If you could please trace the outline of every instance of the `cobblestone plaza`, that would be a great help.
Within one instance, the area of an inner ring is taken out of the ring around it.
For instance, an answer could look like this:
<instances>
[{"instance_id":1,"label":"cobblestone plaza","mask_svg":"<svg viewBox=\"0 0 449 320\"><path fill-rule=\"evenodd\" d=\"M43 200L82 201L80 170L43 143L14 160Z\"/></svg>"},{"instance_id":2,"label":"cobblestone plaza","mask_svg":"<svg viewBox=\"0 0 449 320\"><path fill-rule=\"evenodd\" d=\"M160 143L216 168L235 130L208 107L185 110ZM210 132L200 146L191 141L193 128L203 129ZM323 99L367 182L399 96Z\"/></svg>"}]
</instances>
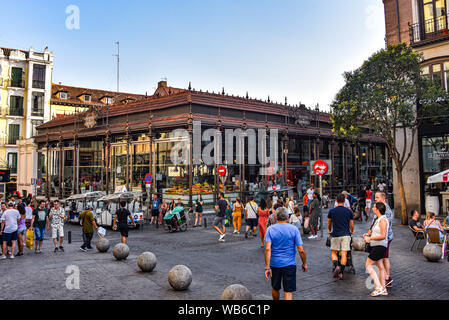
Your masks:
<instances>
[{"instance_id":1,"label":"cobblestone plaza","mask_svg":"<svg viewBox=\"0 0 449 320\"><path fill-rule=\"evenodd\" d=\"M232 228L228 228L225 243L217 243L217 233L210 228L189 228L185 233L169 233L161 228L157 229L152 225L145 226L141 229L130 231L129 242L130 254L126 261L116 261L112 254L112 247L119 242L119 233L108 230L107 238L111 240L111 249L106 253L100 253L95 249L89 252L78 251L81 244L81 231L79 225L66 225L65 232L72 231L72 244L65 243L65 252L53 253L52 241L46 236L41 254L37 255L25 248L25 256L0 261L0 270L2 277L0 284L0 299L53 299L76 300L80 299L161 300L218 300L226 286L237 283L245 285L256 300L271 300L271 286L264 278L264 253L259 238L245 239L244 234L232 235ZM365 268L366 252L354 252L354 263L356 274L346 273L345 280L335 280L331 275L330 251L325 245L325 237L310 240L303 236L309 270L306 274L297 270L297 291L292 298L296 300L415 300L444 300L448 298L449 281L446 276L448 265L446 259L436 263L427 262L422 253L422 249L410 251L413 236L408 228L396 220L393 225L395 237L392 244L390 256L394 282L388 296L372 298L367 287L370 283ZM168 271L177 264L187 265L193 273L193 280L188 290L179 292L173 290L167 280ZM152 251L157 257L157 267L150 273L142 273L137 265L137 256L145 251ZM67 289L66 282L70 274L69 266L78 266L80 271L80 289ZM362 235L369 227L368 222L355 222L355 235ZM302 262L297 255L298 266Z\"/></svg>"}]
</instances>

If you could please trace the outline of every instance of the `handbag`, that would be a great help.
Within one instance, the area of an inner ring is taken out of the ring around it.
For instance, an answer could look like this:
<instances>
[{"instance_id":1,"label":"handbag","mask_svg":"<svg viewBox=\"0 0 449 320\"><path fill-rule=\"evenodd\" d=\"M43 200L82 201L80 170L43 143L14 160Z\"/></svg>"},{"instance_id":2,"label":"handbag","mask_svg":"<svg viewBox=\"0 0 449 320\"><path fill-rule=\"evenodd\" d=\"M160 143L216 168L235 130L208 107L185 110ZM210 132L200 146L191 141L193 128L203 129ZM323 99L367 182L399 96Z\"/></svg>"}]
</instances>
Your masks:
<instances>
[{"instance_id":1,"label":"handbag","mask_svg":"<svg viewBox=\"0 0 449 320\"><path fill-rule=\"evenodd\" d=\"M369 244L371 243L365 243L365 247L364 251L368 253L370 253L372 249L371 245Z\"/></svg>"},{"instance_id":2,"label":"handbag","mask_svg":"<svg viewBox=\"0 0 449 320\"><path fill-rule=\"evenodd\" d=\"M330 234L327 238L326 243L326 247L331 247L331 241L332 237Z\"/></svg>"}]
</instances>

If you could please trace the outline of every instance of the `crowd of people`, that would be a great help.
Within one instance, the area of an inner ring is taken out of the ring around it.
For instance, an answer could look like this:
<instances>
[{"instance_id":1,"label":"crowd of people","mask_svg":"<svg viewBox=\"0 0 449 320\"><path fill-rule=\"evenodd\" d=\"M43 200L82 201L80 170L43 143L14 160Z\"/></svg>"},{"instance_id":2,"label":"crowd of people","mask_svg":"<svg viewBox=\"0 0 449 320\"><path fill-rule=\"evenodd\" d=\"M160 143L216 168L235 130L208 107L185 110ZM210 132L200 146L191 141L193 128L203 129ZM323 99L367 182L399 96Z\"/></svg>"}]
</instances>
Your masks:
<instances>
[{"instance_id":1,"label":"crowd of people","mask_svg":"<svg viewBox=\"0 0 449 320\"><path fill-rule=\"evenodd\" d=\"M309 239L316 239L322 226L322 201L318 192L311 185L305 193L301 203L294 201L292 197L277 194L255 201L255 197L249 197L246 204L238 197L233 201L221 193L215 206L216 216L211 227L219 233L218 242L225 242L226 227L233 227L233 234L238 236L242 232L245 238L256 238L259 234L260 246L265 251L265 278L271 281L273 299L280 299L280 288L284 289L286 299L292 299L292 295L296 288L296 252L302 260L302 272L308 272L306 253L301 236L310 233ZM337 196L334 204L328 213L328 240L332 265L331 275L335 278L343 280L345 271L351 260L352 237L354 233L354 220L365 217L365 221L369 221L373 213L373 219L363 236L366 245L365 249L369 254L364 265L375 285L375 289L371 292L371 296L388 296L388 288L392 287L393 280L391 276L390 247L394 238L392 224L393 212L387 202L387 194L379 188L375 193L368 187L364 187L355 200L353 196L345 191ZM64 252L64 224L69 218L59 201L37 201L29 197L1 203L0 218L1 223L0 240L2 247L1 259L23 255L25 245L28 236L34 237L34 253L41 253L44 236L51 229L54 248L54 252ZM168 216L171 223L178 229L179 214L184 212L184 206L181 200L168 202L154 195L150 205L151 213L150 224L161 225ZM82 226L83 242L80 251L92 250L91 242L94 230L99 228L95 221L91 206L87 206L79 218ZM429 228L439 229L442 242L444 234L443 227L432 212L427 213L427 219L421 224L419 211L413 210L411 214L410 227L416 232L422 232ZM128 236L128 218L135 225L132 215L123 200L114 218L113 228L120 232L122 243L126 243ZM194 217L193 228L202 225L204 206L203 198L199 194L194 201ZM245 221L246 228L242 231L242 221Z\"/></svg>"}]
</instances>

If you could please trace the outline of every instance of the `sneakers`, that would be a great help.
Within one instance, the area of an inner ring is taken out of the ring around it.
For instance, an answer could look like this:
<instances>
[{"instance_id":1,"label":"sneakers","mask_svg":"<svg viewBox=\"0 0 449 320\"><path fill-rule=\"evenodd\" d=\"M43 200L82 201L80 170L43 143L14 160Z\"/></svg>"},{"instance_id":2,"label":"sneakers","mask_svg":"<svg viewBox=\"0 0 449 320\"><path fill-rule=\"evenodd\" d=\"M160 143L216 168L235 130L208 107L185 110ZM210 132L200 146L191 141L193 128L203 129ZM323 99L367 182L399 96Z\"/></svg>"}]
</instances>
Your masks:
<instances>
[{"instance_id":1,"label":"sneakers","mask_svg":"<svg viewBox=\"0 0 449 320\"><path fill-rule=\"evenodd\" d=\"M4 255L3 254L0 258L0 260L6 259L6 256Z\"/></svg>"},{"instance_id":2,"label":"sneakers","mask_svg":"<svg viewBox=\"0 0 449 320\"><path fill-rule=\"evenodd\" d=\"M310 239L314 239L316 237L313 235L311 235L307 238Z\"/></svg>"},{"instance_id":3,"label":"sneakers","mask_svg":"<svg viewBox=\"0 0 449 320\"><path fill-rule=\"evenodd\" d=\"M89 247L85 248L89 251L94 249L92 247Z\"/></svg>"},{"instance_id":4,"label":"sneakers","mask_svg":"<svg viewBox=\"0 0 449 320\"><path fill-rule=\"evenodd\" d=\"M392 287L392 284L393 280L390 276L385 282L386 283L386 287Z\"/></svg>"},{"instance_id":5,"label":"sneakers","mask_svg":"<svg viewBox=\"0 0 449 320\"><path fill-rule=\"evenodd\" d=\"M35 254L39 253L38 252L38 249L36 247L35 249Z\"/></svg>"},{"instance_id":6,"label":"sneakers","mask_svg":"<svg viewBox=\"0 0 449 320\"><path fill-rule=\"evenodd\" d=\"M224 242L224 237L227 235L225 234L221 234L218 240L221 242Z\"/></svg>"},{"instance_id":7,"label":"sneakers","mask_svg":"<svg viewBox=\"0 0 449 320\"><path fill-rule=\"evenodd\" d=\"M10 255L10 259L14 259L14 255Z\"/></svg>"},{"instance_id":8,"label":"sneakers","mask_svg":"<svg viewBox=\"0 0 449 320\"><path fill-rule=\"evenodd\" d=\"M238 233L239 232L235 229L233 233L234 234Z\"/></svg>"},{"instance_id":9,"label":"sneakers","mask_svg":"<svg viewBox=\"0 0 449 320\"><path fill-rule=\"evenodd\" d=\"M86 252L87 250L81 247L80 246L80 251Z\"/></svg>"},{"instance_id":10,"label":"sneakers","mask_svg":"<svg viewBox=\"0 0 449 320\"><path fill-rule=\"evenodd\" d=\"M64 250L63 246L60 246L59 249L61 252L64 252Z\"/></svg>"},{"instance_id":11,"label":"sneakers","mask_svg":"<svg viewBox=\"0 0 449 320\"><path fill-rule=\"evenodd\" d=\"M58 248L56 247L55 246L54 253L58 252Z\"/></svg>"},{"instance_id":12,"label":"sneakers","mask_svg":"<svg viewBox=\"0 0 449 320\"><path fill-rule=\"evenodd\" d=\"M246 230L245 234L245 238L248 238L248 232Z\"/></svg>"},{"instance_id":13,"label":"sneakers","mask_svg":"<svg viewBox=\"0 0 449 320\"><path fill-rule=\"evenodd\" d=\"M17 254L15 255L17 256L23 256L23 253L19 253Z\"/></svg>"},{"instance_id":14,"label":"sneakers","mask_svg":"<svg viewBox=\"0 0 449 320\"><path fill-rule=\"evenodd\" d=\"M381 294L381 295L386 296L388 295L388 293L387 289L384 289Z\"/></svg>"}]
</instances>

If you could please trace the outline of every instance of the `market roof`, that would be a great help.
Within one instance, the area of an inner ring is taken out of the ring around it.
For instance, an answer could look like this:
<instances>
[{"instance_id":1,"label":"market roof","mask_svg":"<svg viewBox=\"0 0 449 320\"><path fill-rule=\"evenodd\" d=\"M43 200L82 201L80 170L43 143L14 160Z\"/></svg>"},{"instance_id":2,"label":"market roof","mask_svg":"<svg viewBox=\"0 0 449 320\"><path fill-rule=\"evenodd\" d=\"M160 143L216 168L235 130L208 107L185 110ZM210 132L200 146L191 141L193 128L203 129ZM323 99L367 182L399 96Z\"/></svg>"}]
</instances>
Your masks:
<instances>
[{"instance_id":1,"label":"market roof","mask_svg":"<svg viewBox=\"0 0 449 320\"><path fill-rule=\"evenodd\" d=\"M221 93L198 91L192 90L190 83L188 89L183 89L168 87L166 81L160 81L158 87L152 96L147 96L143 99L132 102L126 101L126 102L109 106L108 117L111 117L160 109L192 103L193 104L203 105L241 110L277 115L289 116L289 109L286 107L295 107L285 104L271 102L269 97L265 101L251 98L247 95L243 97L225 94L224 88ZM76 121L78 115L69 115L56 118L38 127L38 129L50 128L72 123ZM330 122L330 113L318 112L319 121ZM312 113L313 111L306 108L303 104L296 107L306 113Z\"/></svg>"}]
</instances>

